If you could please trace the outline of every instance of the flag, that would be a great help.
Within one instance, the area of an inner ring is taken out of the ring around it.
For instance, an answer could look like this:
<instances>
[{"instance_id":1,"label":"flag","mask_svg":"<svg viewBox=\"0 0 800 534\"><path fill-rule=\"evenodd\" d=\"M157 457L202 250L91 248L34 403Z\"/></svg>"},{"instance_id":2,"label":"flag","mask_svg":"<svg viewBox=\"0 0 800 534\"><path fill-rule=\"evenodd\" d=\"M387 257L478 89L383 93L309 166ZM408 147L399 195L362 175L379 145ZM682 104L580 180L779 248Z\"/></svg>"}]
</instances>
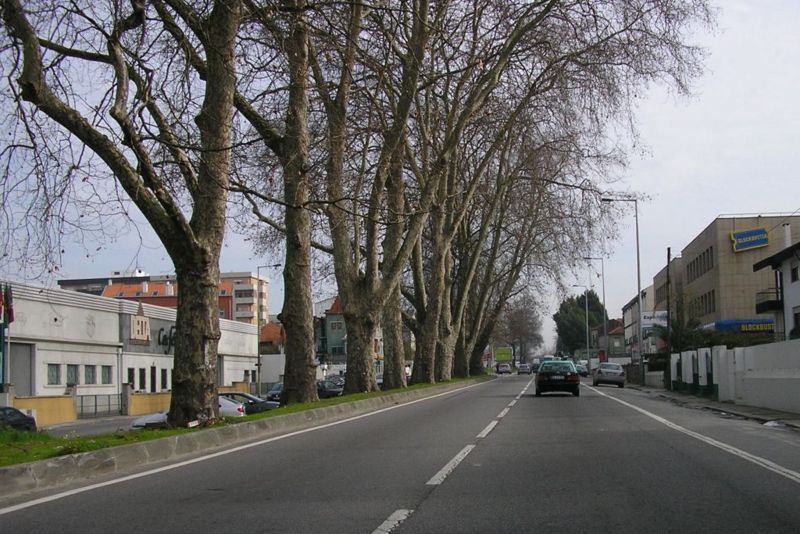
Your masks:
<instances>
[{"instance_id":1,"label":"flag","mask_svg":"<svg viewBox=\"0 0 800 534\"><path fill-rule=\"evenodd\" d=\"M13 298L11 284L7 284L4 289L3 302L3 312L4 322L7 326L14 321Z\"/></svg>"}]
</instances>

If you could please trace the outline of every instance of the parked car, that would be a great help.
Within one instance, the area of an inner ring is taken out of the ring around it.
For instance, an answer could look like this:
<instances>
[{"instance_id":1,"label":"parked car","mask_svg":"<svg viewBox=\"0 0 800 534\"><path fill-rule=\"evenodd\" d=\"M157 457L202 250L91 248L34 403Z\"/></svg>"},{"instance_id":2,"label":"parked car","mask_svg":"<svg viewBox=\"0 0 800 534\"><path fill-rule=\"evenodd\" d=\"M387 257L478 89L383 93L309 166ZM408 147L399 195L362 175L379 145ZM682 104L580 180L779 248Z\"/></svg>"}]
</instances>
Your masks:
<instances>
[{"instance_id":1,"label":"parked car","mask_svg":"<svg viewBox=\"0 0 800 534\"><path fill-rule=\"evenodd\" d=\"M219 417L242 417L246 415L246 411L243 404L220 395L218 398ZM135 419L131 424L131 428L135 429L142 428L156 428L165 426L168 418L168 411L151 414Z\"/></svg>"},{"instance_id":2,"label":"parked car","mask_svg":"<svg viewBox=\"0 0 800 534\"><path fill-rule=\"evenodd\" d=\"M15 408L11 407L0 407L0 429L10 428L12 429L26 431L36 431L37 429L36 422L34 418Z\"/></svg>"},{"instance_id":3,"label":"parked car","mask_svg":"<svg viewBox=\"0 0 800 534\"><path fill-rule=\"evenodd\" d=\"M497 374L511 374L512 370L510 364L504 363L502 364L498 364L497 369Z\"/></svg>"},{"instance_id":4,"label":"parked car","mask_svg":"<svg viewBox=\"0 0 800 534\"><path fill-rule=\"evenodd\" d=\"M587 366L579 363L575 365L578 372L581 377L588 377L589 374Z\"/></svg>"},{"instance_id":5,"label":"parked car","mask_svg":"<svg viewBox=\"0 0 800 534\"><path fill-rule=\"evenodd\" d=\"M272 387L266 394L266 399L270 401L280 402L283 390L283 383L279 382Z\"/></svg>"},{"instance_id":6,"label":"parked car","mask_svg":"<svg viewBox=\"0 0 800 534\"><path fill-rule=\"evenodd\" d=\"M573 362L566 360L564 361L548 361L541 364L536 377L535 396L540 397L542 393L557 391L571 392L575 396L580 396L580 378Z\"/></svg>"},{"instance_id":7,"label":"parked car","mask_svg":"<svg viewBox=\"0 0 800 534\"><path fill-rule=\"evenodd\" d=\"M341 396L343 393L343 386L332 380L325 379L317 381L317 389L319 398L329 398L337 396Z\"/></svg>"},{"instance_id":8,"label":"parked car","mask_svg":"<svg viewBox=\"0 0 800 534\"><path fill-rule=\"evenodd\" d=\"M596 386L600 384L614 384L623 389L625 382L625 373L624 369L620 364L605 362L600 364L593 372L592 384Z\"/></svg>"},{"instance_id":9,"label":"parked car","mask_svg":"<svg viewBox=\"0 0 800 534\"><path fill-rule=\"evenodd\" d=\"M530 375L532 372L532 368L530 364L525 363L521 363L520 365L519 363L517 370L517 374L526 374Z\"/></svg>"},{"instance_id":10,"label":"parked car","mask_svg":"<svg viewBox=\"0 0 800 534\"><path fill-rule=\"evenodd\" d=\"M239 392L229 392L225 393L220 393L220 395L240 403L244 405L246 414L249 415L266 411L279 407L279 402L265 400L261 398L251 394Z\"/></svg>"}]
</instances>

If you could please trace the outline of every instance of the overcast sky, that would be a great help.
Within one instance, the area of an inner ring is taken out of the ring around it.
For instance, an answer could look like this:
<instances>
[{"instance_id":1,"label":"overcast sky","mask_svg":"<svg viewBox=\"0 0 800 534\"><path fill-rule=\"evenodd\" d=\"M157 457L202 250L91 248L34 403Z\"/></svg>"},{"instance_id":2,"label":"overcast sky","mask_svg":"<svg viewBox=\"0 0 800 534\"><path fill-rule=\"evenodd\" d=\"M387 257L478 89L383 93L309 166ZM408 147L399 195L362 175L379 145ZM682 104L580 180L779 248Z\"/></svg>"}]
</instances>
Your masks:
<instances>
[{"instance_id":1,"label":"overcast sky","mask_svg":"<svg viewBox=\"0 0 800 534\"><path fill-rule=\"evenodd\" d=\"M625 181L620 187L649 194L651 200L639 203L642 287L647 287L666 261L666 247L672 247L674 256L720 214L794 212L800 210L800 10L799 0L719 1L720 14L716 34L697 36L695 41L708 48L707 73L693 85L694 98L676 100L665 91L654 89L640 105L637 117L642 142L647 146L647 156L631 156L630 166L621 173ZM151 232L144 230L148 246L134 258L128 243L107 244L102 252L91 258L66 256L60 278L107 276L112 270L140 268L152 274L173 273L172 263ZM610 317L621 317L621 307L636 295L636 264L633 204L627 217L619 219L621 241L606 244L608 252L605 261L606 303ZM277 263L269 258L254 258L246 245L234 238L223 251L222 271L256 271L256 265ZM553 314L560 296L551 294L541 312L545 320L544 336L548 345L554 345ZM270 313L281 311L283 292L279 270L267 273L271 278ZM587 270L573 282L587 285L591 279L600 295L600 279Z\"/></svg>"},{"instance_id":2,"label":"overcast sky","mask_svg":"<svg viewBox=\"0 0 800 534\"><path fill-rule=\"evenodd\" d=\"M622 173L631 189L650 195L651 200L639 203L639 217L642 287L650 286L653 277L666 263L666 249L671 246L673 257L720 214L800 213L800 17L800 0L718 1L720 11L718 31L713 35L699 36L698 42L708 49L707 73L693 85L694 97L677 101L662 90L654 90L642 104L637 115L642 139L649 149L647 157L632 156L630 166ZM636 296L636 255L633 205L629 204L629 217L620 220L622 241L607 245L610 253L605 260L606 306L611 317L621 317L622 306ZM601 294L601 280L588 270L574 283L587 285L593 277L597 294ZM554 343L553 325L548 315L545 338Z\"/></svg>"}]
</instances>

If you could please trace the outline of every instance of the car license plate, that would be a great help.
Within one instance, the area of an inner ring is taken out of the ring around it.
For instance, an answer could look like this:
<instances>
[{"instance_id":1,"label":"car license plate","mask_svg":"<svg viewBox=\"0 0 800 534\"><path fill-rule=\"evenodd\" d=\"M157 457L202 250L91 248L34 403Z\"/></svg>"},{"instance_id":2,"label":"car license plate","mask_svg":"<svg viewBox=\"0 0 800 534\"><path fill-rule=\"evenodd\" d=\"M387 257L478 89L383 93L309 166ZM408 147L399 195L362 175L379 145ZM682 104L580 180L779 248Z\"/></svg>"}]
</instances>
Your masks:
<instances>
[{"instance_id":1,"label":"car license plate","mask_svg":"<svg viewBox=\"0 0 800 534\"><path fill-rule=\"evenodd\" d=\"M554 375L550 377L552 378L550 379L555 380L564 380L565 377L560 375Z\"/></svg>"}]
</instances>

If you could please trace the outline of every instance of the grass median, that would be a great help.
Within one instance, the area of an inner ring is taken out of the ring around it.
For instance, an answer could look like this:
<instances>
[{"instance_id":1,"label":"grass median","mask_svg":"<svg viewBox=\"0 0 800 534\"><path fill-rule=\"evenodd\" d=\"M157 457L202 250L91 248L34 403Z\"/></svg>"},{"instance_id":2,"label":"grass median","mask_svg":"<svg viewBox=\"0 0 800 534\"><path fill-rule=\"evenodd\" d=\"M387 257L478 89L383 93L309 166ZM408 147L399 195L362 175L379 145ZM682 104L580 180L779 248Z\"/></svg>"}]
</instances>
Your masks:
<instances>
[{"instance_id":1,"label":"grass median","mask_svg":"<svg viewBox=\"0 0 800 534\"><path fill-rule=\"evenodd\" d=\"M222 425L240 424L245 422L301 412L308 410L382 396L429 388L442 385L464 382L470 379L455 379L450 381L433 384L417 384L406 388L380 392L362 393L324 399L311 403L303 403L280 407L263 413L233 418L222 418L210 427L129 430L89 436L79 436L51 437L43 431L35 432L27 432L0 429L0 467L37 461L65 455L88 452L118 446L153 440L188 433L199 432Z\"/></svg>"}]
</instances>

